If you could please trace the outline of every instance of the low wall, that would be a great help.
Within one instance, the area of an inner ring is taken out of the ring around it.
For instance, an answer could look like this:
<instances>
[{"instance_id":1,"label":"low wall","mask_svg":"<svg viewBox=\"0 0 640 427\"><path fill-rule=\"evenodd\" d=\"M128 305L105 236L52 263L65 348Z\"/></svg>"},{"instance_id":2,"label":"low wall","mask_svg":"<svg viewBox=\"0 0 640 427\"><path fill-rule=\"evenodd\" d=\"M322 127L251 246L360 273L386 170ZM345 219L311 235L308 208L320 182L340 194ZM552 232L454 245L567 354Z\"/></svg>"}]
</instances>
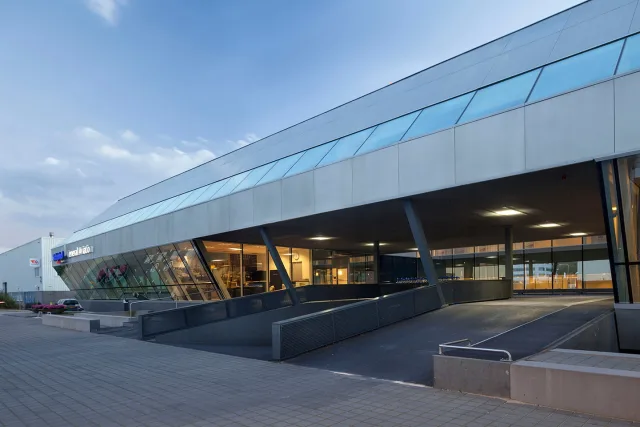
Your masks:
<instances>
[{"instance_id":1,"label":"low wall","mask_svg":"<svg viewBox=\"0 0 640 427\"><path fill-rule=\"evenodd\" d=\"M79 301L83 308L87 311L102 313L117 312L124 312L124 303L120 300L79 300ZM149 301L137 302L131 307L135 311L159 311L176 308L176 302L168 300L166 301ZM201 302L178 301L178 307L183 307L201 304Z\"/></svg>"},{"instance_id":2,"label":"low wall","mask_svg":"<svg viewBox=\"0 0 640 427\"><path fill-rule=\"evenodd\" d=\"M598 317L571 334L557 345L553 348L558 348L576 350L583 350L615 353L619 352L615 316L613 312Z\"/></svg>"},{"instance_id":3,"label":"low wall","mask_svg":"<svg viewBox=\"0 0 640 427\"><path fill-rule=\"evenodd\" d=\"M564 365L541 362L525 361L511 364L511 399L526 403L582 413L586 413L604 417L617 418L635 421L640 421L640 405L638 405L638 396L640 396L640 372L628 371L622 372L603 368Z\"/></svg>"},{"instance_id":4,"label":"low wall","mask_svg":"<svg viewBox=\"0 0 640 427\"><path fill-rule=\"evenodd\" d=\"M270 346L272 341L272 323L349 304L352 301L325 301L323 302L310 302L254 314L250 316L242 316L187 329L163 334L156 336L156 342L167 344L189 344L243 346Z\"/></svg>"},{"instance_id":5,"label":"low wall","mask_svg":"<svg viewBox=\"0 0 640 427\"><path fill-rule=\"evenodd\" d=\"M504 362L440 355L433 355L434 373L434 387L437 388L496 397L511 398L510 369L511 362Z\"/></svg>"},{"instance_id":6,"label":"low wall","mask_svg":"<svg viewBox=\"0 0 640 427\"><path fill-rule=\"evenodd\" d=\"M640 325L640 304L615 304L615 313L620 349L623 351L640 352L640 328L637 326Z\"/></svg>"},{"instance_id":7,"label":"low wall","mask_svg":"<svg viewBox=\"0 0 640 427\"><path fill-rule=\"evenodd\" d=\"M44 315L42 318L42 324L46 326L50 326L84 332L95 332L99 330L100 326L100 321L97 319L80 318L72 316L56 315Z\"/></svg>"},{"instance_id":8,"label":"low wall","mask_svg":"<svg viewBox=\"0 0 640 427\"><path fill-rule=\"evenodd\" d=\"M122 327L126 323L132 321L136 319L126 316L119 316L99 314L89 313L80 312L73 315L77 318L92 319L98 320L100 327Z\"/></svg>"},{"instance_id":9,"label":"low wall","mask_svg":"<svg viewBox=\"0 0 640 427\"><path fill-rule=\"evenodd\" d=\"M272 359L277 360L284 360L351 337L431 311L435 310L441 307L435 286L429 286L383 296L370 300L351 304L337 308L273 323L272 328Z\"/></svg>"},{"instance_id":10,"label":"low wall","mask_svg":"<svg viewBox=\"0 0 640 427\"><path fill-rule=\"evenodd\" d=\"M458 281L448 281L441 283L443 293L445 300L448 304L454 304L478 302L513 298L513 286L511 280L460 280Z\"/></svg>"}]
</instances>

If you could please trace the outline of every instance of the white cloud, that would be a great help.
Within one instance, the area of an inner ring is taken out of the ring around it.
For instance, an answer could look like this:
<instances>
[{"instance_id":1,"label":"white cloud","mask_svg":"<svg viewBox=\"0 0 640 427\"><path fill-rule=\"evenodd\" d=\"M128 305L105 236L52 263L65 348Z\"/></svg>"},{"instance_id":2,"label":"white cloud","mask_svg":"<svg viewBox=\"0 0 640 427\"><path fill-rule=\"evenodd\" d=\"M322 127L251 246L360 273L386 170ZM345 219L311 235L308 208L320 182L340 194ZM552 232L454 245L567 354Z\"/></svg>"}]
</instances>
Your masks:
<instances>
[{"instance_id":1,"label":"white cloud","mask_svg":"<svg viewBox=\"0 0 640 427\"><path fill-rule=\"evenodd\" d=\"M122 140L129 142L136 142L140 140L140 137L132 131L130 130L126 130L122 132L120 136Z\"/></svg>"},{"instance_id":2,"label":"white cloud","mask_svg":"<svg viewBox=\"0 0 640 427\"><path fill-rule=\"evenodd\" d=\"M105 135L90 127L79 127L74 130L74 134L80 139L85 140L100 140L109 139Z\"/></svg>"},{"instance_id":3,"label":"white cloud","mask_svg":"<svg viewBox=\"0 0 640 427\"><path fill-rule=\"evenodd\" d=\"M50 165L58 165L60 164L60 160L57 159L52 157L47 157L44 161L45 164Z\"/></svg>"},{"instance_id":4,"label":"white cloud","mask_svg":"<svg viewBox=\"0 0 640 427\"><path fill-rule=\"evenodd\" d=\"M125 149L115 146L106 144L99 147L98 153L105 157L113 159L118 159L129 158L133 157L132 153Z\"/></svg>"},{"instance_id":5,"label":"white cloud","mask_svg":"<svg viewBox=\"0 0 640 427\"><path fill-rule=\"evenodd\" d=\"M79 168L75 168L76 172L80 177L85 178L88 176Z\"/></svg>"},{"instance_id":6,"label":"white cloud","mask_svg":"<svg viewBox=\"0 0 640 427\"><path fill-rule=\"evenodd\" d=\"M94 13L101 17L110 25L116 25L118 20L119 12L120 7L126 5L128 0L86 0L86 4L89 9Z\"/></svg>"}]
</instances>

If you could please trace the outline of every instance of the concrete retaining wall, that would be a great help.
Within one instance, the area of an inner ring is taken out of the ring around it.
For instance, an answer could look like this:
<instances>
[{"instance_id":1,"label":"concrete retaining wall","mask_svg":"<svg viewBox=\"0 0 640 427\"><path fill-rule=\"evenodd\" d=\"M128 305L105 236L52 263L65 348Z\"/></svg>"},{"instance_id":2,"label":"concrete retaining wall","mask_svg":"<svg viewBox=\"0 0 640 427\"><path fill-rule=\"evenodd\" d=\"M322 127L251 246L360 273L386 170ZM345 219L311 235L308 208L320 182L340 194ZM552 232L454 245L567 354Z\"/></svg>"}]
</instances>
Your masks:
<instances>
[{"instance_id":1,"label":"concrete retaining wall","mask_svg":"<svg viewBox=\"0 0 640 427\"><path fill-rule=\"evenodd\" d=\"M42 324L46 326L50 326L84 332L96 332L100 327L100 321L97 319L80 318L72 316L58 315L44 315L42 318Z\"/></svg>"},{"instance_id":2,"label":"concrete retaining wall","mask_svg":"<svg viewBox=\"0 0 640 427\"><path fill-rule=\"evenodd\" d=\"M595 351L604 352L611 352L615 353L619 352L618 343L618 339L615 321L615 314L612 312L603 315L595 319L573 333L554 348Z\"/></svg>"},{"instance_id":3,"label":"concrete retaining wall","mask_svg":"<svg viewBox=\"0 0 640 427\"><path fill-rule=\"evenodd\" d=\"M124 323L130 322L136 320L136 318L125 316L119 316L99 314L89 313L85 313L81 312L74 315L74 317L78 318L91 319L95 319L99 321L100 327L122 327Z\"/></svg>"},{"instance_id":4,"label":"concrete retaining wall","mask_svg":"<svg viewBox=\"0 0 640 427\"><path fill-rule=\"evenodd\" d=\"M640 304L615 304L615 311L617 327L617 331L619 338L620 349L623 351L640 352L640 328L637 326L640 325Z\"/></svg>"},{"instance_id":5,"label":"concrete retaining wall","mask_svg":"<svg viewBox=\"0 0 640 427\"><path fill-rule=\"evenodd\" d=\"M622 374L617 370L592 367L574 366L541 362L525 361L512 364L511 369L511 398L526 403L582 413L587 413L604 417L619 418L629 420L640 421L640 405L638 405L638 396L640 396L640 372L626 371Z\"/></svg>"},{"instance_id":6,"label":"concrete retaining wall","mask_svg":"<svg viewBox=\"0 0 640 427\"><path fill-rule=\"evenodd\" d=\"M79 301L83 308L87 311L102 313L115 312L124 312L124 304L122 301L108 300L79 300ZM158 311L172 309L176 307L175 301L168 301L146 301L134 304L132 308L135 312L144 311ZM183 307L200 304L202 303L202 301L198 302L178 301L178 307Z\"/></svg>"},{"instance_id":7,"label":"concrete retaining wall","mask_svg":"<svg viewBox=\"0 0 640 427\"><path fill-rule=\"evenodd\" d=\"M353 301L325 301L323 302L310 302L298 305L263 312L247 316L243 316L168 333L157 335L155 342L169 344L187 344L259 346L271 346L272 323L287 319L338 307L351 303Z\"/></svg>"},{"instance_id":8,"label":"concrete retaining wall","mask_svg":"<svg viewBox=\"0 0 640 427\"><path fill-rule=\"evenodd\" d=\"M437 388L498 397L511 398L510 362L503 362L439 355L433 355L434 371L434 387Z\"/></svg>"}]
</instances>

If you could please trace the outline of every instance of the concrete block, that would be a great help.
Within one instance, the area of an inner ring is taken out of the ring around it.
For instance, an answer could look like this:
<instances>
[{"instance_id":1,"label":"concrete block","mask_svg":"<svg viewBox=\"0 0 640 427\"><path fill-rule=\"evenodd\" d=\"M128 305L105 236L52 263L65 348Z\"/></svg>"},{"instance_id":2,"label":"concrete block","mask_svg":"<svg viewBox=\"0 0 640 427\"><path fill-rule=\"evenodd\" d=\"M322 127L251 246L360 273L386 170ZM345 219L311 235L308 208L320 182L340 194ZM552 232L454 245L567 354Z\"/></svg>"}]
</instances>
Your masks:
<instances>
[{"instance_id":1,"label":"concrete block","mask_svg":"<svg viewBox=\"0 0 640 427\"><path fill-rule=\"evenodd\" d=\"M50 326L84 332L95 332L99 330L100 326L100 320L96 319L79 318L74 316L56 315L44 315L42 318L42 324L46 326Z\"/></svg>"},{"instance_id":2,"label":"concrete block","mask_svg":"<svg viewBox=\"0 0 640 427\"><path fill-rule=\"evenodd\" d=\"M122 327L126 323L137 320L133 317L109 315L88 313L79 313L74 315L75 318L94 319L98 319L100 327Z\"/></svg>"},{"instance_id":3,"label":"concrete block","mask_svg":"<svg viewBox=\"0 0 640 427\"><path fill-rule=\"evenodd\" d=\"M502 362L441 355L433 355L434 373L434 387L437 388L504 398L511 398L510 362Z\"/></svg>"},{"instance_id":4,"label":"concrete block","mask_svg":"<svg viewBox=\"0 0 640 427\"><path fill-rule=\"evenodd\" d=\"M542 362L523 361L511 364L511 399L526 403L570 411L591 414L604 417L619 418L634 421L640 421L640 406L637 402L640 391L640 372L625 371L595 367L575 366Z\"/></svg>"}]
</instances>

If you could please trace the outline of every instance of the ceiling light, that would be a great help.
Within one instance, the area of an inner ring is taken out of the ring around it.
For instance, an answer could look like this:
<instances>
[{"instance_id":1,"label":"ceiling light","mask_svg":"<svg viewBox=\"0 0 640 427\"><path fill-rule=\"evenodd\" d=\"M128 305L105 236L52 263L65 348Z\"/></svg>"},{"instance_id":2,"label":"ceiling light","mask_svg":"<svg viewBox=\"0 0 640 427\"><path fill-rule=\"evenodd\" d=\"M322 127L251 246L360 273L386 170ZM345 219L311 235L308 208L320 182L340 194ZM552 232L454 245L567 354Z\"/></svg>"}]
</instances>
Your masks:
<instances>
[{"instance_id":1,"label":"ceiling light","mask_svg":"<svg viewBox=\"0 0 640 427\"><path fill-rule=\"evenodd\" d=\"M321 236L317 236L315 237L311 237L310 240L322 241L334 239L331 237Z\"/></svg>"},{"instance_id":2,"label":"ceiling light","mask_svg":"<svg viewBox=\"0 0 640 427\"><path fill-rule=\"evenodd\" d=\"M615 207L612 207L612 211L615 211L613 212L617 211L617 207L613 206Z\"/></svg>"},{"instance_id":3,"label":"ceiling light","mask_svg":"<svg viewBox=\"0 0 640 427\"><path fill-rule=\"evenodd\" d=\"M588 235L586 234L588 233L580 232L574 232L576 233L571 233L568 235L575 237L580 237Z\"/></svg>"},{"instance_id":4,"label":"ceiling light","mask_svg":"<svg viewBox=\"0 0 640 427\"><path fill-rule=\"evenodd\" d=\"M544 224L539 224L538 227L543 228L551 228L560 227L561 225L557 223L542 223Z\"/></svg>"},{"instance_id":5,"label":"ceiling light","mask_svg":"<svg viewBox=\"0 0 640 427\"><path fill-rule=\"evenodd\" d=\"M524 213L510 208L509 208L505 208L503 209L498 211L494 211L493 213L498 216L511 216L520 215Z\"/></svg>"},{"instance_id":6,"label":"ceiling light","mask_svg":"<svg viewBox=\"0 0 640 427\"><path fill-rule=\"evenodd\" d=\"M407 250L412 251L417 251L420 249L416 248L410 248Z\"/></svg>"},{"instance_id":7,"label":"ceiling light","mask_svg":"<svg viewBox=\"0 0 640 427\"><path fill-rule=\"evenodd\" d=\"M371 246L371 247L375 245L374 243L366 243L363 245L367 246ZM379 246L386 246L389 244L387 243L381 243L383 242L379 243Z\"/></svg>"},{"instance_id":8,"label":"ceiling light","mask_svg":"<svg viewBox=\"0 0 640 427\"><path fill-rule=\"evenodd\" d=\"M236 251L241 251L241 248L232 247L228 249Z\"/></svg>"}]
</instances>

